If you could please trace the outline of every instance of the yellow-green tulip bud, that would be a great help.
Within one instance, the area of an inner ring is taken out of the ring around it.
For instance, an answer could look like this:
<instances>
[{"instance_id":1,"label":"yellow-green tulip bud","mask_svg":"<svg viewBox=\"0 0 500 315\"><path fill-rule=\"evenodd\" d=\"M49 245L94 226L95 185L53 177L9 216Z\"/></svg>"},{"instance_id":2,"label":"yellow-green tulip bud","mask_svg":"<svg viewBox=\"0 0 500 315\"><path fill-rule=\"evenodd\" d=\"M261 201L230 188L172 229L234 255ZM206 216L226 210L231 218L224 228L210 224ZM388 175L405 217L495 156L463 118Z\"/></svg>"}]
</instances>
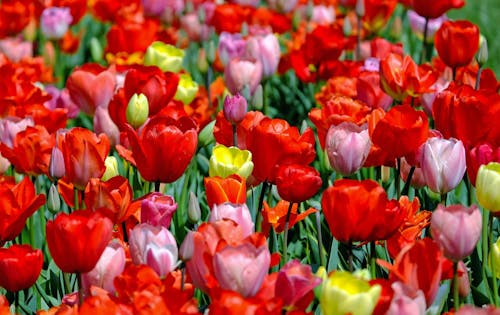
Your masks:
<instances>
[{"instance_id":1,"label":"yellow-green tulip bud","mask_svg":"<svg viewBox=\"0 0 500 315\"><path fill-rule=\"evenodd\" d=\"M371 315L373 312L381 292L381 287L377 285L370 286L368 281L361 279L346 271L335 271L327 278L323 270L323 282L321 287L321 291L319 299L321 309L324 315L342 315L346 314L359 315Z\"/></svg>"},{"instance_id":2,"label":"yellow-green tulip bud","mask_svg":"<svg viewBox=\"0 0 500 315\"><path fill-rule=\"evenodd\" d=\"M127 121L132 127L136 129L143 125L147 119L149 115L149 103L147 97L143 93L139 94L134 94L130 99L127 108L126 113L126 117Z\"/></svg>"},{"instance_id":3,"label":"yellow-green tulip bud","mask_svg":"<svg viewBox=\"0 0 500 315\"><path fill-rule=\"evenodd\" d=\"M209 168L209 177L217 176L225 178L233 174L237 174L246 179L253 171L252 153L247 150L242 150L236 147L229 147L219 144L213 148L212 156L210 157Z\"/></svg>"},{"instance_id":4,"label":"yellow-green tulip bud","mask_svg":"<svg viewBox=\"0 0 500 315\"><path fill-rule=\"evenodd\" d=\"M180 79L174 99L182 102L186 105L191 103L195 97L198 91L198 85L192 78L189 74L180 74Z\"/></svg>"},{"instance_id":5,"label":"yellow-green tulip bud","mask_svg":"<svg viewBox=\"0 0 500 315\"><path fill-rule=\"evenodd\" d=\"M197 196L192 192L191 191L189 195L188 208L188 218L190 222L194 224L198 223L201 217L201 213L200 206Z\"/></svg>"},{"instance_id":6,"label":"yellow-green tulip bud","mask_svg":"<svg viewBox=\"0 0 500 315\"><path fill-rule=\"evenodd\" d=\"M500 211L500 163L495 162L491 162L486 165L482 165L479 169L477 174L476 185L476 192L478 201L481 206L491 211L492 212L496 212Z\"/></svg>"},{"instance_id":7,"label":"yellow-green tulip bud","mask_svg":"<svg viewBox=\"0 0 500 315\"><path fill-rule=\"evenodd\" d=\"M147 49L144 58L144 65L149 66L156 66L165 72L167 71L174 72L178 72L182 69L182 64L185 53L184 51L172 45L168 44L158 41L151 44Z\"/></svg>"},{"instance_id":8,"label":"yellow-green tulip bud","mask_svg":"<svg viewBox=\"0 0 500 315\"><path fill-rule=\"evenodd\" d=\"M495 271L496 278L500 278L500 236L495 243L491 245L490 252L489 260L490 268Z\"/></svg>"},{"instance_id":9,"label":"yellow-green tulip bud","mask_svg":"<svg viewBox=\"0 0 500 315\"><path fill-rule=\"evenodd\" d=\"M47 207L52 213L56 213L60 211L61 205L60 196L57 189L56 185L52 184L51 184L47 198Z\"/></svg>"},{"instance_id":10,"label":"yellow-green tulip bud","mask_svg":"<svg viewBox=\"0 0 500 315\"><path fill-rule=\"evenodd\" d=\"M105 166L106 168L104 173L101 179L102 181L106 181L114 177L119 175L117 159L113 156L107 156L105 160Z\"/></svg>"}]
</instances>

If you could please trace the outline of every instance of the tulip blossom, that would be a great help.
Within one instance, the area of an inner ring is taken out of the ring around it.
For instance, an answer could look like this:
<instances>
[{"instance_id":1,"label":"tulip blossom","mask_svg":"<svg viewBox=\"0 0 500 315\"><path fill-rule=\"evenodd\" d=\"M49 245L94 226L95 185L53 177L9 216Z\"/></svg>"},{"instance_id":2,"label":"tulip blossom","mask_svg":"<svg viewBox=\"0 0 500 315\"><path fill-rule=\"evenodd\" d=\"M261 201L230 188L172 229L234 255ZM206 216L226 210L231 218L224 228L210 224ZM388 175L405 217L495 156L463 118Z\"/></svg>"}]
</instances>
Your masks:
<instances>
[{"instance_id":1,"label":"tulip blossom","mask_svg":"<svg viewBox=\"0 0 500 315\"><path fill-rule=\"evenodd\" d=\"M64 272L71 273L83 273L91 271L96 265L103 252L111 239L113 226L111 220L99 213L88 210L80 210L70 213L72 214L61 213L53 220L47 222L46 230L47 244L52 257L57 266Z\"/></svg>"},{"instance_id":2,"label":"tulip blossom","mask_svg":"<svg viewBox=\"0 0 500 315\"><path fill-rule=\"evenodd\" d=\"M246 87L252 93L253 93L261 81L263 73L262 63L258 60L254 58L241 58L237 57L230 60L225 68L224 75L224 80L228 89L233 95L237 93L242 93Z\"/></svg>"},{"instance_id":3,"label":"tulip blossom","mask_svg":"<svg viewBox=\"0 0 500 315\"><path fill-rule=\"evenodd\" d=\"M157 41L152 43L147 49L146 53L144 57L144 66L156 66L164 72L168 71L176 73L180 71L182 67L182 63L185 53L184 51L176 47L162 42Z\"/></svg>"},{"instance_id":4,"label":"tulip blossom","mask_svg":"<svg viewBox=\"0 0 500 315\"><path fill-rule=\"evenodd\" d=\"M280 270L277 277L275 291L276 296L282 299L285 306L293 307L299 305L304 305L307 307L313 299L313 289L321 283L321 279L317 277L312 273L311 266L302 264L297 260L292 260L285 264Z\"/></svg>"},{"instance_id":5,"label":"tulip blossom","mask_svg":"<svg viewBox=\"0 0 500 315\"><path fill-rule=\"evenodd\" d=\"M125 250L118 242L111 242L105 249L94 268L90 272L82 274L82 284L85 292L90 293L90 285L100 287L112 294L115 292L114 279L124 271L125 267Z\"/></svg>"},{"instance_id":6,"label":"tulip blossom","mask_svg":"<svg viewBox=\"0 0 500 315\"><path fill-rule=\"evenodd\" d=\"M490 162L489 164L481 166L478 171L476 181L476 193L479 204L483 207L493 212L497 212L500 211L500 195L498 192L498 187L500 187L500 163Z\"/></svg>"},{"instance_id":7,"label":"tulip blossom","mask_svg":"<svg viewBox=\"0 0 500 315\"><path fill-rule=\"evenodd\" d=\"M346 271L334 271L328 277L324 269L319 271L322 275L323 279L321 286L319 299L321 309L324 315L340 315L344 314L363 315L368 315L372 314L381 293L381 285L375 285L372 286L366 281Z\"/></svg>"},{"instance_id":8,"label":"tulip blossom","mask_svg":"<svg viewBox=\"0 0 500 315\"><path fill-rule=\"evenodd\" d=\"M318 171L314 168L310 166L298 164L285 164L280 166L277 172L276 179L276 184L278 192L281 198L290 202L295 203L303 202L311 198L318 192L322 185L322 180Z\"/></svg>"},{"instance_id":9,"label":"tulip blossom","mask_svg":"<svg viewBox=\"0 0 500 315\"><path fill-rule=\"evenodd\" d=\"M177 87L177 90L174 96L174 100L180 101L186 105L190 104L196 96L199 89L198 84L193 79L190 74L183 73L179 75L179 83Z\"/></svg>"},{"instance_id":10,"label":"tulip blossom","mask_svg":"<svg viewBox=\"0 0 500 315\"><path fill-rule=\"evenodd\" d=\"M377 33L382 27L384 27L394 11L398 2L397 0L364 0L364 15L362 16L363 24L364 28L373 33Z\"/></svg>"},{"instance_id":11,"label":"tulip blossom","mask_svg":"<svg viewBox=\"0 0 500 315\"><path fill-rule=\"evenodd\" d=\"M71 13L69 8L65 7L47 7L42 13L40 20L40 25L42 34L48 39L53 40L57 40L61 39L68 30L70 25L73 20Z\"/></svg>"},{"instance_id":12,"label":"tulip blossom","mask_svg":"<svg viewBox=\"0 0 500 315\"><path fill-rule=\"evenodd\" d=\"M219 37L218 51L221 61L223 65L227 65L233 58L239 57L243 57L245 52L246 42L243 38L241 34L239 33L232 34L227 32L222 32Z\"/></svg>"},{"instance_id":13,"label":"tulip blossom","mask_svg":"<svg viewBox=\"0 0 500 315\"><path fill-rule=\"evenodd\" d=\"M376 70L372 71L362 71L357 78L356 85L357 99L365 103L372 108L381 108L387 111L392 103L392 98L383 91L380 84L379 68L377 64Z\"/></svg>"},{"instance_id":14,"label":"tulip blossom","mask_svg":"<svg viewBox=\"0 0 500 315\"><path fill-rule=\"evenodd\" d=\"M245 179L252 174L253 169L252 154L249 150L241 150L236 147L229 147L219 144L214 147L209 162L209 173L210 177L217 176L224 178L236 173Z\"/></svg>"},{"instance_id":15,"label":"tulip blossom","mask_svg":"<svg viewBox=\"0 0 500 315\"><path fill-rule=\"evenodd\" d=\"M461 181L466 170L465 151L464 147L461 141L453 138L449 139L443 139L434 137L429 139L423 144L420 162L419 160L424 180L429 188L433 191L440 194L444 194L455 188Z\"/></svg>"},{"instance_id":16,"label":"tulip blossom","mask_svg":"<svg viewBox=\"0 0 500 315\"><path fill-rule=\"evenodd\" d=\"M467 173L469 178L472 185L475 186L476 181L477 173L481 165L485 165L491 162L496 162L500 163L500 147L496 147L496 148L489 144L485 143L476 146L466 152L467 156Z\"/></svg>"},{"instance_id":17,"label":"tulip blossom","mask_svg":"<svg viewBox=\"0 0 500 315\"><path fill-rule=\"evenodd\" d=\"M214 205L211 210L208 222L214 222L225 219L233 220L235 222L242 228L243 236L245 237L251 235L254 231L254 223L251 216L250 212L246 204L240 204L222 203L224 204Z\"/></svg>"},{"instance_id":18,"label":"tulip blossom","mask_svg":"<svg viewBox=\"0 0 500 315\"><path fill-rule=\"evenodd\" d=\"M146 264L155 270L160 277L163 277L170 272L175 269L177 264L178 250L176 241L173 235L164 226L158 227L143 223L136 226L130 233L129 239L130 253L132 260L135 264Z\"/></svg>"},{"instance_id":19,"label":"tulip blossom","mask_svg":"<svg viewBox=\"0 0 500 315\"><path fill-rule=\"evenodd\" d=\"M349 122L344 122L339 125L330 127L326 137L325 148L331 167L336 171L344 175L349 175L360 169L363 165L370 151L371 143L367 128L363 128Z\"/></svg>"},{"instance_id":20,"label":"tulip blossom","mask_svg":"<svg viewBox=\"0 0 500 315\"><path fill-rule=\"evenodd\" d=\"M465 0L411 0L411 5L414 11L420 15L426 18L434 19L439 17L451 9L461 8L465 4Z\"/></svg>"},{"instance_id":21,"label":"tulip blossom","mask_svg":"<svg viewBox=\"0 0 500 315\"><path fill-rule=\"evenodd\" d=\"M215 205L218 205L227 202L238 204L246 203L246 180L240 176L236 174L229 176L225 178L217 177L207 177L204 179L205 191L207 199L207 204L210 209Z\"/></svg>"},{"instance_id":22,"label":"tulip blossom","mask_svg":"<svg viewBox=\"0 0 500 315\"><path fill-rule=\"evenodd\" d=\"M287 13L291 11L296 7L298 0L266 0L267 3L271 9L279 12L286 13Z\"/></svg>"},{"instance_id":23,"label":"tulip blossom","mask_svg":"<svg viewBox=\"0 0 500 315\"><path fill-rule=\"evenodd\" d=\"M419 38L423 38L426 23L427 23L426 38L427 43L434 43L434 38L436 31L440 28L443 23L449 19L444 15L440 16L436 18L430 19L426 22L426 18L419 15L414 10L408 10L407 14L411 29Z\"/></svg>"},{"instance_id":24,"label":"tulip blossom","mask_svg":"<svg viewBox=\"0 0 500 315\"><path fill-rule=\"evenodd\" d=\"M13 245L8 248L0 248L0 286L11 292L16 292L31 287L36 281L42 269L43 261L43 255L42 251L38 249L34 249L29 245Z\"/></svg>"},{"instance_id":25,"label":"tulip blossom","mask_svg":"<svg viewBox=\"0 0 500 315\"><path fill-rule=\"evenodd\" d=\"M273 208L269 206L266 201L264 201L262 213L263 218L262 227L262 231L265 235L269 235L269 231L272 225L276 233L283 233L290 206L290 202L284 200L280 200ZM291 208L289 219L289 229L291 229L294 225L303 220L309 215L313 213L317 212L317 210L311 207L302 212L298 213L298 206L299 206L296 202Z\"/></svg>"},{"instance_id":26,"label":"tulip blossom","mask_svg":"<svg viewBox=\"0 0 500 315\"><path fill-rule=\"evenodd\" d=\"M215 276L218 281L221 288L238 292L245 297L250 297L255 295L260 288L269 268L271 257L265 237L260 234L255 234L255 237L248 238L240 244L236 245L227 245L221 249L217 250L213 257L213 263Z\"/></svg>"},{"instance_id":27,"label":"tulip blossom","mask_svg":"<svg viewBox=\"0 0 500 315\"><path fill-rule=\"evenodd\" d=\"M251 37L247 40L246 47L246 55L253 58L258 59L262 65L262 77L268 77L274 74L277 70L280 58L280 48L279 44L278 39L274 34L267 34L264 36L255 36Z\"/></svg>"},{"instance_id":28,"label":"tulip blossom","mask_svg":"<svg viewBox=\"0 0 500 315\"><path fill-rule=\"evenodd\" d=\"M445 21L436 33L435 38L435 46L439 56L447 66L453 68L465 66L471 62L479 47L479 30L477 26L468 21L463 20L461 21Z\"/></svg>"},{"instance_id":29,"label":"tulip blossom","mask_svg":"<svg viewBox=\"0 0 500 315\"><path fill-rule=\"evenodd\" d=\"M326 189L323 193L322 201L323 211L331 232L334 237L341 242L347 243L357 241L374 241L388 239L401 225L406 215L406 209L400 207L397 201L393 200L389 201L385 191L377 182L370 180L358 181L354 180L344 179L335 181L333 186ZM365 220L368 216L371 220Z\"/></svg>"},{"instance_id":30,"label":"tulip blossom","mask_svg":"<svg viewBox=\"0 0 500 315\"><path fill-rule=\"evenodd\" d=\"M13 240L21 233L25 225L27 219L45 203L46 199L44 194L36 195L34 184L30 180L27 175L22 181L17 184L5 182L0 183L0 246L2 246L5 242Z\"/></svg>"},{"instance_id":31,"label":"tulip blossom","mask_svg":"<svg viewBox=\"0 0 500 315\"><path fill-rule=\"evenodd\" d=\"M166 195L156 192L155 192L145 197L141 202L141 223L147 223L154 226L162 226L166 228L169 228L171 221L173 215L177 209L177 204L172 196Z\"/></svg>"},{"instance_id":32,"label":"tulip blossom","mask_svg":"<svg viewBox=\"0 0 500 315\"><path fill-rule=\"evenodd\" d=\"M116 124L113 121L111 117L107 108L101 107L97 107L94 113L93 124L94 122L94 132L97 134L106 134L106 135L110 141L110 145L113 147L120 142L120 131Z\"/></svg>"},{"instance_id":33,"label":"tulip blossom","mask_svg":"<svg viewBox=\"0 0 500 315\"><path fill-rule=\"evenodd\" d=\"M241 94L237 94L233 96L227 96L224 100L223 111L225 119L233 124L240 123L244 119L247 112L248 105L246 100Z\"/></svg>"},{"instance_id":34,"label":"tulip blossom","mask_svg":"<svg viewBox=\"0 0 500 315\"><path fill-rule=\"evenodd\" d=\"M495 268L495 276L500 279L500 236L496 241L496 242L492 244L488 260L490 267L491 268Z\"/></svg>"},{"instance_id":35,"label":"tulip blossom","mask_svg":"<svg viewBox=\"0 0 500 315\"><path fill-rule=\"evenodd\" d=\"M412 314L417 315L424 315L426 308L426 303L424 295L422 290L414 291L404 284L400 282L395 282L392 284L392 288L394 291L394 295L386 315L408 315Z\"/></svg>"},{"instance_id":36,"label":"tulip blossom","mask_svg":"<svg viewBox=\"0 0 500 315\"><path fill-rule=\"evenodd\" d=\"M480 212L476 206L467 207L460 205L455 205L444 207L440 203L432 215L431 224L431 233L435 241L443 250L444 255L448 258L456 262L460 261L470 255L475 247L481 235L482 220Z\"/></svg>"}]
</instances>

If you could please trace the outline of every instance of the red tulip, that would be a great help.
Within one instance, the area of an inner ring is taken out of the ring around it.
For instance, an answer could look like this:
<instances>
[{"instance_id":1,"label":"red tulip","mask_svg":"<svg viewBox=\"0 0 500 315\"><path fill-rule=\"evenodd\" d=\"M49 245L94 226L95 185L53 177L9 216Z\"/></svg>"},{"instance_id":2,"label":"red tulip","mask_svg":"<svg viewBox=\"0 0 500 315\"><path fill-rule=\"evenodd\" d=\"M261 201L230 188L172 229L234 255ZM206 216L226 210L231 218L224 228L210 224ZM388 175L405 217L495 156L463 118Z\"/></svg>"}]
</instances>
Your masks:
<instances>
[{"instance_id":1,"label":"red tulip","mask_svg":"<svg viewBox=\"0 0 500 315\"><path fill-rule=\"evenodd\" d=\"M99 213L88 210L78 210L70 214L60 213L55 220L47 222L46 230L47 244L52 257L57 265L63 272L72 273L83 273L91 271L95 266L112 237L113 227L111 220Z\"/></svg>"},{"instance_id":2,"label":"red tulip","mask_svg":"<svg viewBox=\"0 0 500 315\"><path fill-rule=\"evenodd\" d=\"M415 97L431 91L431 86L437 81L437 75L429 68L422 66L418 66L409 55L404 57L398 54L391 53L380 62L380 77L382 89L389 95L398 101L402 101L408 96Z\"/></svg>"},{"instance_id":3,"label":"red tulip","mask_svg":"<svg viewBox=\"0 0 500 315\"><path fill-rule=\"evenodd\" d=\"M143 178L148 181L154 182L158 181L166 183L171 183L178 179L185 171L196 151L198 139L197 131L197 127L194 121L186 116L176 120L169 117L155 116L148 121L138 133L130 126L128 126L127 132L132 150L131 154L132 158L128 157L129 161L136 166Z\"/></svg>"},{"instance_id":4,"label":"red tulip","mask_svg":"<svg viewBox=\"0 0 500 315\"><path fill-rule=\"evenodd\" d=\"M109 153L110 147L108 138L103 134L98 136L91 131L80 127L76 127L65 133L60 135L60 148L63 153L65 168L65 174L64 181L71 183L79 190L83 190L91 178L99 178L105 173L105 159Z\"/></svg>"},{"instance_id":5,"label":"red tulip","mask_svg":"<svg viewBox=\"0 0 500 315\"><path fill-rule=\"evenodd\" d=\"M334 237L341 242L347 243L357 241L371 241L384 240L388 238L397 231L406 216L406 209L400 208L398 202L394 200L389 201L385 191L379 184L371 180L359 181L345 179L335 181L334 185L323 192L322 203L323 211L331 232Z\"/></svg>"},{"instance_id":6,"label":"red tulip","mask_svg":"<svg viewBox=\"0 0 500 315\"><path fill-rule=\"evenodd\" d=\"M435 46L439 56L446 65L452 68L454 68L468 65L473 59L479 47L479 28L474 24L465 20L459 21L445 21L435 35Z\"/></svg>"},{"instance_id":7,"label":"red tulip","mask_svg":"<svg viewBox=\"0 0 500 315\"><path fill-rule=\"evenodd\" d=\"M266 117L261 112L257 111L251 111L247 112L244 118L241 122L237 124L237 146L241 149L247 149L247 142L248 136L251 131L260 121ZM214 129L214 136L218 144L222 144L229 147L231 146L235 146L234 141L232 124L224 117L223 111L220 111L217 115L215 124Z\"/></svg>"},{"instance_id":8,"label":"red tulip","mask_svg":"<svg viewBox=\"0 0 500 315\"><path fill-rule=\"evenodd\" d=\"M322 185L322 180L318 171L314 168L306 165L296 164L286 164L279 167L276 177L276 183L278 192L282 199L292 202L297 203L305 201L311 198L318 192Z\"/></svg>"},{"instance_id":9,"label":"red tulip","mask_svg":"<svg viewBox=\"0 0 500 315\"><path fill-rule=\"evenodd\" d=\"M481 165L485 165L491 162L496 162L500 163L500 147L495 147L489 144L485 143L476 146L471 149L466 151L467 163L467 168L466 168L468 176L472 185L475 186L476 179L478 170Z\"/></svg>"},{"instance_id":10,"label":"red tulip","mask_svg":"<svg viewBox=\"0 0 500 315\"><path fill-rule=\"evenodd\" d=\"M377 33L382 27L384 27L395 9L398 2L397 0L382 0L384 1L376 0L364 0L365 12L363 19L363 27L373 33Z\"/></svg>"},{"instance_id":11,"label":"red tulip","mask_svg":"<svg viewBox=\"0 0 500 315\"><path fill-rule=\"evenodd\" d=\"M464 0L411 0L411 5L414 11L415 11L421 16L428 18L434 19L439 17L451 9L461 8L465 4Z\"/></svg>"},{"instance_id":12,"label":"red tulip","mask_svg":"<svg viewBox=\"0 0 500 315\"><path fill-rule=\"evenodd\" d=\"M260 181L267 181L274 184L277 170L280 164L310 164L314 159L316 154L314 146L314 135L312 129L308 128L301 136L297 127L290 126L285 120L264 118L251 132L247 140L247 149L252 152L254 165L253 175Z\"/></svg>"},{"instance_id":13,"label":"red tulip","mask_svg":"<svg viewBox=\"0 0 500 315\"><path fill-rule=\"evenodd\" d=\"M43 255L42 251L38 249L34 249L29 245L14 245L8 248L0 248L0 286L11 292L16 292L31 287L36 281L42 269L43 261Z\"/></svg>"},{"instance_id":14,"label":"red tulip","mask_svg":"<svg viewBox=\"0 0 500 315\"><path fill-rule=\"evenodd\" d=\"M35 188L27 175L20 183L16 184L4 182L0 182L0 247L7 241L15 239L22 231L25 225L26 220L40 207L45 203L46 198L44 194L36 195Z\"/></svg>"},{"instance_id":15,"label":"red tulip","mask_svg":"<svg viewBox=\"0 0 500 315\"><path fill-rule=\"evenodd\" d=\"M91 179L85 190L85 196L84 200L87 208L94 211L99 209L115 223L120 223L127 219L130 216L129 207L132 201L133 195L132 189L127 179L121 176L116 176L105 182L104 182L97 178Z\"/></svg>"}]
</instances>

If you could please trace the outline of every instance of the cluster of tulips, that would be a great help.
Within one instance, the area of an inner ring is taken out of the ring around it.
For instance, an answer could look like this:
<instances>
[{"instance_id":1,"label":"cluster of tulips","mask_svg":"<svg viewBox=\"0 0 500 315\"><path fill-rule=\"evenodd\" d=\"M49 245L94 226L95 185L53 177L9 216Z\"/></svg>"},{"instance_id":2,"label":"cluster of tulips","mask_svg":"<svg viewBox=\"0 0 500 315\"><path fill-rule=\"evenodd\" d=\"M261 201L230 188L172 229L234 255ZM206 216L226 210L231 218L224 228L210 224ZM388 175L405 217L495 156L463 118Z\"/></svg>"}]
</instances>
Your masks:
<instances>
[{"instance_id":1,"label":"cluster of tulips","mask_svg":"<svg viewBox=\"0 0 500 315\"><path fill-rule=\"evenodd\" d=\"M469 20L450 21L445 12L465 6L464 0L240 0L226 1L140 0L43 0L28 1L0 0L0 297L0 314L246 314L323 314L327 315L410 314L499 314L500 242L500 85L493 70L484 67L488 60L487 40Z\"/></svg>"}]
</instances>

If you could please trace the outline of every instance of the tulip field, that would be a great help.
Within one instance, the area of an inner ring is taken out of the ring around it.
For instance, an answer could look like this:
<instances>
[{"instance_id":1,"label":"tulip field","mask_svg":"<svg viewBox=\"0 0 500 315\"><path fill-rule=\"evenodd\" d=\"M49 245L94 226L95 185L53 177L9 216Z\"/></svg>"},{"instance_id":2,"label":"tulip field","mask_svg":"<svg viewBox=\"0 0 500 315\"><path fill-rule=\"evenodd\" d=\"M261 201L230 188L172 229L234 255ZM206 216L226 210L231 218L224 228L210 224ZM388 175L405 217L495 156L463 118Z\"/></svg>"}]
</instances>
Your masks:
<instances>
[{"instance_id":1,"label":"tulip field","mask_svg":"<svg viewBox=\"0 0 500 315\"><path fill-rule=\"evenodd\" d=\"M500 314L500 82L500 45L497 39L498 0L188 0L2 0L0 10L0 315L15 314L62 315L134 314L211 315L371 315Z\"/></svg>"}]
</instances>

